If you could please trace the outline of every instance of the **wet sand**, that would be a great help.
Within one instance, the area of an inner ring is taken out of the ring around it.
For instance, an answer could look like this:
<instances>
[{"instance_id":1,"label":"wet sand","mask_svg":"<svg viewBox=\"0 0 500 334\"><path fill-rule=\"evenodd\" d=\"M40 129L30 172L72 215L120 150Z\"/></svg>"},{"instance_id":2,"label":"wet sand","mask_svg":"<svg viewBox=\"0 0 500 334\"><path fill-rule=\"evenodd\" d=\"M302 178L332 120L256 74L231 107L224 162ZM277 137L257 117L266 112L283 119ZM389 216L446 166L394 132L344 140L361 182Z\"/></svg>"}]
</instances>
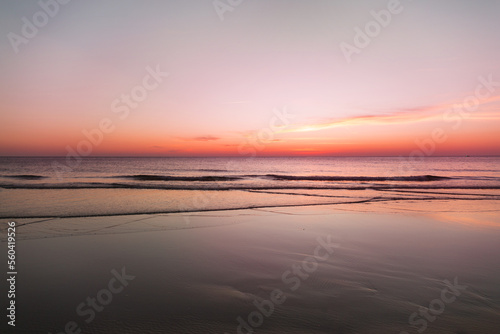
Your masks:
<instances>
[{"instance_id":1,"label":"wet sand","mask_svg":"<svg viewBox=\"0 0 500 334\"><path fill-rule=\"evenodd\" d=\"M18 219L17 242L18 269L16 302L18 306L15 331L3 324L2 333L79 333L139 333L420 333L495 333L500 331L500 297L498 255L500 251L500 218L497 211L490 212L434 210L429 213L412 212L408 206L396 208L397 202L389 206L317 206L206 212L198 213L52 219Z\"/></svg>"}]
</instances>

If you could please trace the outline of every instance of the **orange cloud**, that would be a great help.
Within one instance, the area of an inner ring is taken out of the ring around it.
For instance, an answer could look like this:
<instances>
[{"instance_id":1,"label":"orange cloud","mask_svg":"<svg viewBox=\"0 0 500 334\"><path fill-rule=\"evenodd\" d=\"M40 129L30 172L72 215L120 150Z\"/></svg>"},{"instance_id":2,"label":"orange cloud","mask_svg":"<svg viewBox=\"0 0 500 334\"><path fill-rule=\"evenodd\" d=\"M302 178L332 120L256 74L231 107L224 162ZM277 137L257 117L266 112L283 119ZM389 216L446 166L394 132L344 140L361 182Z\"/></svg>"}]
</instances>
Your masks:
<instances>
[{"instance_id":1,"label":"orange cloud","mask_svg":"<svg viewBox=\"0 0 500 334\"><path fill-rule=\"evenodd\" d=\"M202 141L200 142L215 141L221 139L220 137L210 136L212 135L208 135L206 136L201 136L189 138L181 138L182 140L187 141Z\"/></svg>"},{"instance_id":2,"label":"orange cloud","mask_svg":"<svg viewBox=\"0 0 500 334\"><path fill-rule=\"evenodd\" d=\"M408 123L412 123L441 117L443 111L456 107L463 107L463 102L458 103L454 103L438 104L431 106L416 108L410 108L402 109L389 113L374 115L366 115L356 116L339 119L329 119L316 123L292 126L280 131L280 133L303 132L323 130L341 126L354 125L396 124ZM477 111L470 113L472 118L479 119L500 119L499 113L482 113ZM480 101L480 106L495 102L500 100L500 96L494 96Z\"/></svg>"}]
</instances>

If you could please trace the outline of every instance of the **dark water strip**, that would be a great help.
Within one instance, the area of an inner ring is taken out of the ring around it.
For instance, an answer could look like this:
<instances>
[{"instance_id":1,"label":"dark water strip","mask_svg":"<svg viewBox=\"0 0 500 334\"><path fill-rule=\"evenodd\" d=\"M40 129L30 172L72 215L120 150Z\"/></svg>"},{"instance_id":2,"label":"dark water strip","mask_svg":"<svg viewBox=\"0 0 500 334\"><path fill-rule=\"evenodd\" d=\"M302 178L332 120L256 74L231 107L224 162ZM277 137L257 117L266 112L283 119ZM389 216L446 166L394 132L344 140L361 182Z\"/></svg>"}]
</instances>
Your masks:
<instances>
[{"instance_id":1,"label":"dark water strip","mask_svg":"<svg viewBox=\"0 0 500 334\"><path fill-rule=\"evenodd\" d=\"M170 190L190 190L213 191L244 190L266 190L305 189L311 190L318 189L322 189L326 190L331 189L361 190L372 189L376 190L381 189L449 189L500 189L500 185L469 186L465 185L444 185L440 184L432 185L378 184L348 185L335 185L323 184L302 186L300 185L279 185L275 186L269 185L258 186L238 185L221 185L217 184L213 186L207 185L200 185L144 184L122 183L101 183L95 182L93 183L58 183L26 184L0 184L0 188L9 189L147 189Z\"/></svg>"}]
</instances>

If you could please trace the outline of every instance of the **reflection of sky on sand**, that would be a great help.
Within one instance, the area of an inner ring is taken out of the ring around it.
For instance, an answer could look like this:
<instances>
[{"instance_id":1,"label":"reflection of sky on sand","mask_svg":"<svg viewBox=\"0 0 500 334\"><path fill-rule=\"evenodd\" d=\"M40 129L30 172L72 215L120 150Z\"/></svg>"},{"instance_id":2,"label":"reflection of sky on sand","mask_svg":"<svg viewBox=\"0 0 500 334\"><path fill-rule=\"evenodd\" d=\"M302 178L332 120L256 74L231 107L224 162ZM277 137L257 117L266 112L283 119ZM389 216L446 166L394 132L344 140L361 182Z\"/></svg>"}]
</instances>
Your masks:
<instances>
[{"instance_id":1,"label":"reflection of sky on sand","mask_svg":"<svg viewBox=\"0 0 500 334\"><path fill-rule=\"evenodd\" d=\"M454 303L447 305L445 313L429 326L426 333L454 332L458 327L466 332L490 332L500 312L500 294L497 284L500 274L497 262L499 230L486 230L478 225L449 224L418 213L400 210L401 214L359 213L337 210L337 206L271 208L191 213L187 222L182 214L70 218L42 221L18 220L18 235L32 240L19 240L19 246L25 255L19 269L25 280L37 282L37 285L26 285L18 300L28 306L25 312L38 327L50 330L61 326L59 318L75 317L74 308L85 296L95 294L109 278L109 270L126 266L128 272L137 277L126 291L126 295L120 295L88 328L100 333L132 328L137 332L145 332L146 326L182 333L215 332L236 333L237 317L247 315L255 309L252 301L269 298L270 291L277 288L285 292L287 299L259 330L265 333L397 333L408 328L408 316L439 296L445 280L457 279L470 287ZM312 254L318 243L317 238L330 235L340 247L293 291L282 279L282 274ZM47 290L57 298L47 302L47 308L35 311L36 306L26 300L40 300ZM113 320L114 312L127 316L127 323L118 323ZM66 282L71 276L71 287Z\"/></svg>"},{"instance_id":2,"label":"reflection of sky on sand","mask_svg":"<svg viewBox=\"0 0 500 334\"><path fill-rule=\"evenodd\" d=\"M500 219L499 210L494 210L494 209L490 212L451 212L435 213L430 216L435 219L446 222L457 223L471 226L472 227L487 227L500 228ZM492 203L492 207L496 203Z\"/></svg>"}]
</instances>

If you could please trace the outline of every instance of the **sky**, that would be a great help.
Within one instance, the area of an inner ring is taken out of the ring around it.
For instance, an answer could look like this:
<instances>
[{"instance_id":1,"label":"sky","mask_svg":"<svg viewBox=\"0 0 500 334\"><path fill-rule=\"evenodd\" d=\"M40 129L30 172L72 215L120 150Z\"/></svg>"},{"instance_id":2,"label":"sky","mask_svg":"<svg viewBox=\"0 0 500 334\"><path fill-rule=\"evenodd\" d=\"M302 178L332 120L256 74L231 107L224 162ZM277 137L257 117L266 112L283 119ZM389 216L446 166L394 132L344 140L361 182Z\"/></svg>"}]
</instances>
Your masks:
<instances>
[{"instance_id":1,"label":"sky","mask_svg":"<svg viewBox=\"0 0 500 334\"><path fill-rule=\"evenodd\" d=\"M270 156L319 155L323 156L480 155L500 155L500 19L500 1L428 0L374 1L292 0L107 0L70 0L12 1L0 0L0 156L79 154L83 156L230 156L249 155Z\"/></svg>"}]
</instances>

